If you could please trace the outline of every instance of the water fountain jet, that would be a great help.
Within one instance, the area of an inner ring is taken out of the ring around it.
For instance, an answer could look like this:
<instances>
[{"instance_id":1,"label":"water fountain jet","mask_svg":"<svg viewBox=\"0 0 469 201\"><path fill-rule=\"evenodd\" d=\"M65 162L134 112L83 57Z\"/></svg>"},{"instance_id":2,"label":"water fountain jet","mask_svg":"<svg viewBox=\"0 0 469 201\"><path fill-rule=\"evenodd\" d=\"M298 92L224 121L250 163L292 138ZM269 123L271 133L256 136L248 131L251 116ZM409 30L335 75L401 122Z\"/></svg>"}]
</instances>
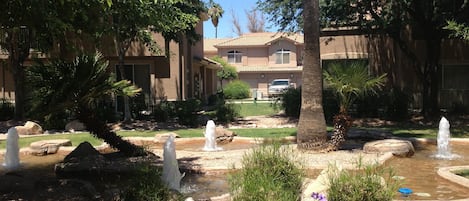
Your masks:
<instances>
[{"instance_id":1,"label":"water fountain jet","mask_svg":"<svg viewBox=\"0 0 469 201\"><path fill-rule=\"evenodd\" d=\"M456 154L452 154L451 151L450 138L451 140L450 129L450 125L448 120L444 117L442 117L439 123L439 128L437 138L437 154L434 155L434 158L451 160L452 159L459 158L460 156Z\"/></svg>"},{"instance_id":2,"label":"water fountain jet","mask_svg":"<svg viewBox=\"0 0 469 201\"><path fill-rule=\"evenodd\" d=\"M176 156L174 138L175 137L171 134L166 141L163 148L164 148L163 155L163 165L162 180L167 184L168 188L175 190L180 191L181 187L181 181L184 176L179 170L178 162Z\"/></svg>"},{"instance_id":3,"label":"water fountain jet","mask_svg":"<svg viewBox=\"0 0 469 201\"><path fill-rule=\"evenodd\" d=\"M6 144L6 151L3 165L7 170L12 171L17 169L20 167L19 152L19 147L18 142L19 136L17 131L15 127L11 127L8 131L7 135Z\"/></svg>"},{"instance_id":4,"label":"water fountain jet","mask_svg":"<svg viewBox=\"0 0 469 201\"><path fill-rule=\"evenodd\" d=\"M213 120L209 120L206 125L206 129L204 133L205 139L205 145L203 149L205 151L215 151L224 150L220 147L217 147L216 140L216 126Z\"/></svg>"}]
</instances>

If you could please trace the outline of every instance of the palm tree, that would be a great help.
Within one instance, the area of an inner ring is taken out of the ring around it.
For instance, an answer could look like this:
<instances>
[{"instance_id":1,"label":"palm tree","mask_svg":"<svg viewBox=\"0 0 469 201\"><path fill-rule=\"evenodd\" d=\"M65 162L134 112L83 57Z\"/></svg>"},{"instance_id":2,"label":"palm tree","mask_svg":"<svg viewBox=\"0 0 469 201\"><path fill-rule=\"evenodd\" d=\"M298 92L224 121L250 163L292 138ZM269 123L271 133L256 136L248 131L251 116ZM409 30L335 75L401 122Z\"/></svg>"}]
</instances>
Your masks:
<instances>
[{"instance_id":1,"label":"palm tree","mask_svg":"<svg viewBox=\"0 0 469 201\"><path fill-rule=\"evenodd\" d=\"M329 143L329 150L337 150L345 140L345 136L352 124L352 119L348 114L348 110L355 100L362 98L371 93L377 94L377 90L381 89L384 86L386 74L375 77L369 74L366 63L362 62L353 62L349 63L333 63L324 70L324 79L326 83L325 87L335 93L338 99L339 105L339 113L333 117L334 131L331 141Z\"/></svg>"},{"instance_id":2,"label":"palm tree","mask_svg":"<svg viewBox=\"0 0 469 201\"><path fill-rule=\"evenodd\" d=\"M215 30L215 38L217 38L217 29L219 21L219 18L221 18L224 12L224 11L220 5L221 4L216 3L212 0L210 0L209 4L208 15L211 19L213 26L214 24Z\"/></svg>"},{"instance_id":3,"label":"palm tree","mask_svg":"<svg viewBox=\"0 0 469 201\"><path fill-rule=\"evenodd\" d=\"M325 119L322 104L322 72L320 64L319 29L319 1L315 0L303 0L303 8L304 23L304 37L305 44L304 51L304 57L302 95L300 114L297 135L297 145L299 149L304 149L320 151L324 149L327 141L327 135Z\"/></svg>"},{"instance_id":4,"label":"palm tree","mask_svg":"<svg viewBox=\"0 0 469 201\"><path fill-rule=\"evenodd\" d=\"M48 64L40 63L28 69L28 78L34 87L31 93L34 98L31 104L31 110L35 113L43 116L62 111L67 110L71 111L76 114L77 119L83 123L91 134L98 138L102 139L112 147L117 149L128 156L140 155L146 153L142 148L124 140L109 128L106 123L98 118L96 112L97 107L96 103L114 94L118 95L131 96L138 94L140 90L126 80L116 81L115 78L108 69L108 62L104 60L101 54L98 53L93 55L85 55L77 57L73 62L59 60L55 60Z\"/></svg>"}]
</instances>

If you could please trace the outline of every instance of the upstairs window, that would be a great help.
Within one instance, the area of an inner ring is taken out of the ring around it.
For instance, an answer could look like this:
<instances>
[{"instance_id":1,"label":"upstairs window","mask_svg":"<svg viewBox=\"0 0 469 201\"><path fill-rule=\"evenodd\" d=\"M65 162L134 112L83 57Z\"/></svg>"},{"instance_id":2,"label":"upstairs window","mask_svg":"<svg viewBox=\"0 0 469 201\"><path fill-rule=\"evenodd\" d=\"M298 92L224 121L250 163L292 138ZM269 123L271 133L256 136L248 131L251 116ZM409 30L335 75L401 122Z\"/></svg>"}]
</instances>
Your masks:
<instances>
[{"instance_id":1,"label":"upstairs window","mask_svg":"<svg viewBox=\"0 0 469 201\"><path fill-rule=\"evenodd\" d=\"M284 49L279 49L281 50L277 50L276 55L276 64L287 64L291 62L289 62L290 60L290 50Z\"/></svg>"},{"instance_id":2,"label":"upstairs window","mask_svg":"<svg viewBox=\"0 0 469 201\"><path fill-rule=\"evenodd\" d=\"M229 51L228 54L228 63L241 63L242 59L242 53L240 51L234 50L233 51Z\"/></svg>"}]
</instances>

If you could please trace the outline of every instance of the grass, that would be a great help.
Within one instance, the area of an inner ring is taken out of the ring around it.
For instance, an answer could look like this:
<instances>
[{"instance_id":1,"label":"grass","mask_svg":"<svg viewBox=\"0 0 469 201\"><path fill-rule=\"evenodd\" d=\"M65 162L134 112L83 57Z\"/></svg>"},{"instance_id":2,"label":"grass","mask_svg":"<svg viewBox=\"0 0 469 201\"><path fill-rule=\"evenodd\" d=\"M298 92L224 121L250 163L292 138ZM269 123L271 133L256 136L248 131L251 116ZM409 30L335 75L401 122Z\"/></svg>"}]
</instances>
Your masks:
<instances>
[{"instance_id":1,"label":"grass","mask_svg":"<svg viewBox=\"0 0 469 201\"><path fill-rule=\"evenodd\" d=\"M279 111L279 109L275 108L274 107L271 103L256 103L258 104L252 103L239 103L240 109L239 114L243 117L251 116L270 115L274 115L278 113Z\"/></svg>"},{"instance_id":2,"label":"grass","mask_svg":"<svg viewBox=\"0 0 469 201\"><path fill-rule=\"evenodd\" d=\"M469 169L467 169L465 170L457 171L454 173L458 175L466 178L469 179Z\"/></svg>"}]
</instances>

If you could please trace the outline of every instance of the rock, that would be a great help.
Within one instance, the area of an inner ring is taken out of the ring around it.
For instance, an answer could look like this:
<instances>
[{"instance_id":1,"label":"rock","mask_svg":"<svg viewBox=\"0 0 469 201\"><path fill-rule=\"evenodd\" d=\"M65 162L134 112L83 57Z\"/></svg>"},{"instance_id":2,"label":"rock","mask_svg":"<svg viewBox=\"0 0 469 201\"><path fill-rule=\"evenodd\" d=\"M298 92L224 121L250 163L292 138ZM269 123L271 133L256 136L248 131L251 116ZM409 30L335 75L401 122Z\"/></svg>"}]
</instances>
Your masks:
<instances>
[{"instance_id":1,"label":"rock","mask_svg":"<svg viewBox=\"0 0 469 201\"><path fill-rule=\"evenodd\" d=\"M226 144L233 141L233 140L236 135L233 131L228 130L222 127L216 127L215 130L216 140L217 144Z\"/></svg>"},{"instance_id":2,"label":"rock","mask_svg":"<svg viewBox=\"0 0 469 201\"><path fill-rule=\"evenodd\" d=\"M70 132L81 131L82 131L86 130L86 126L81 122L78 120L74 120L66 124L65 129L66 130Z\"/></svg>"},{"instance_id":3,"label":"rock","mask_svg":"<svg viewBox=\"0 0 469 201\"><path fill-rule=\"evenodd\" d=\"M17 129L19 135L34 135L43 134L44 132L42 128L39 124L36 123L31 121L27 121L24 126L18 126L14 127Z\"/></svg>"},{"instance_id":4,"label":"rock","mask_svg":"<svg viewBox=\"0 0 469 201\"><path fill-rule=\"evenodd\" d=\"M88 142L82 142L70 153L64 158L64 162L69 162L77 160L85 159L86 158L100 156L101 154Z\"/></svg>"},{"instance_id":5,"label":"rock","mask_svg":"<svg viewBox=\"0 0 469 201\"><path fill-rule=\"evenodd\" d=\"M394 155L400 157L410 157L414 155L415 151L415 150L411 142L407 140L387 139L383 140L378 140L370 142L367 142L363 147L363 152L368 153L379 153L390 152Z\"/></svg>"},{"instance_id":6,"label":"rock","mask_svg":"<svg viewBox=\"0 0 469 201\"><path fill-rule=\"evenodd\" d=\"M31 154L34 155L40 156L57 153L57 152L61 146L72 146L72 144L70 140L66 139L58 139L54 140L44 140L33 142L30 144Z\"/></svg>"}]
</instances>

